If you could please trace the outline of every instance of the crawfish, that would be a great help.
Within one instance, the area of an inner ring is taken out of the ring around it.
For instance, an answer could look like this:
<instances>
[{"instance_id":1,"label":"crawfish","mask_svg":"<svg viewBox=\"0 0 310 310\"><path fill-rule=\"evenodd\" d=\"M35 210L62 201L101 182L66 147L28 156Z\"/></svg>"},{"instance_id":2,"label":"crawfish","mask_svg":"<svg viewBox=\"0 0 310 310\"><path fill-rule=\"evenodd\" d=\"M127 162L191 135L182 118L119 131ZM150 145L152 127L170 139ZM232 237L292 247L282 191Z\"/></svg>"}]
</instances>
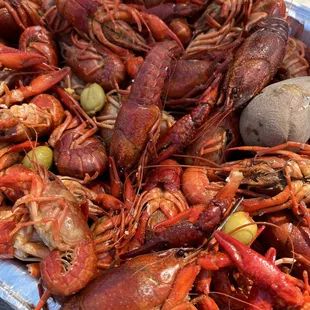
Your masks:
<instances>
[{"instance_id":1,"label":"crawfish","mask_svg":"<svg viewBox=\"0 0 310 310\"><path fill-rule=\"evenodd\" d=\"M310 253L309 249L310 241L310 229L300 224L296 218L287 209L282 211L275 212L265 215L264 217L267 221L278 226L279 228L272 226L267 227L263 234L267 245L276 247L281 257L292 257L292 253L294 253L294 257L298 259L294 266L294 271L298 276L302 276L302 271L306 270L309 274L310 270Z\"/></svg>"},{"instance_id":2,"label":"crawfish","mask_svg":"<svg viewBox=\"0 0 310 310\"><path fill-rule=\"evenodd\" d=\"M190 43L186 49L186 59L201 57L201 55L209 54L213 52L221 51L226 50L229 45L236 41L238 37L240 37L242 31L242 27L236 27L231 23L219 29L212 29L205 33L198 34Z\"/></svg>"},{"instance_id":3,"label":"crawfish","mask_svg":"<svg viewBox=\"0 0 310 310\"><path fill-rule=\"evenodd\" d=\"M34 2L36 1L26 0L0 0L0 13L1 17L0 22L0 36L5 38L12 39L16 39L21 33L26 28L33 25L44 25L43 21L39 13L40 6Z\"/></svg>"},{"instance_id":4,"label":"crawfish","mask_svg":"<svg viewBox=\"0 0 310 310\"><path fill-rule=\"evenodd\" d=\"M110 310L115 310L123 308L127 310L144 309L156 309L159 307L164 310L169 309L180 304L187 304L184 301L200 269L199 266L189 264L195 254L186 257L183 250L174 249L163 252L151 254L137 257L116 268L106 271L98 277L79 295L71 299L61 310L80 309L102 309L103 306ZM119 298L115 298L120 292L122 296ZM139 296L139 298L132 299L133 296Z\"/></svg>"},{"instance_id":5,"label":"crawfish","mask_svg":"<svg viewBox=\"0 0 310 310\"><path fill-rule=\"evenodd\" d=\"M244 209L253 214L259 214L267 212L273 212L292 207L292 211L297 215L304 215L309 226L310 222L307 210L300 205L307 202L310 187L308 181L310 175L309 168L309 156L302 156L292 151L282 150L286 147L292 147L304 149L305 154L309 155L310 150L309 145L296 142L288 142L271 148L257 147L237 147L231 149L248 150L256 151L258 155L270 154L273 153L282 155L283 156L257 157L254 159L246 159L239 162L246 175L245 184L263 187L268 187L275 190L280 187L282 191L273 197L262 199L248 199L242 202ZM236 169L239 163L233 163L229 169Z\"/></svg>"},{"instance_id":6,"label":"crawfish","mask_svg":"<svg viewBox=\"0 0 310 310\"><path fill-rule=\"evenodd\" d=\"M226 91L227 101L225 106L236 109L244 107L246 103L261 91L272 79L280 66L285 54L285 51L288 38L288 26L286 21L280 18L268 17L258 22L251 35L245 40L236 53L232 64L227 73L224 88Z\"/></svg>"},{"instance_id":7,"label":"crawfish","mask_svg":"<svg viewBox=\"0 0 310 310\"><path fill-rule=\"evenodd\" d=\"M235 200L234 196L243 178L242 173L233 170L228 179L228 183L220 190L209 204L202 205L196 205L172 218L162 222L155 226L154 231L154 235L141 247L136 250L126 253L121 257L126 258L146 253L152 249L157 249L171 247L193 246L201 243L210 232L218 225L221 220L222 216L232 204Z\"/></svg>"},{"instance_id":8,"label":"crawfish","mask_svg":"<svg viewBox=\"0 0 310 310\"><path fill-rule=\"evenodd\" d=\"M199 90L199 86L206 84L211 75L212 69L211 62L203 60L184 60L180 59L171 63L171 70L172 74L168 76L163 91L164 94L171 98L177 98L188 97L185 95L189 94L195 95L195 89ZM166 103L169 104L169 101ZM179 86L182 85L182 87Z\"/></svg>"},{"instance_id":9,"label":"crawfish","mask_svg":"<svg viewBox=\"0 0 310 310\"><path fill-rule=\"evenodd\" d=\"M130 93L126 100L122 105L116 120L115 127L111 142L110 153L119 169L124 170L128 170L136 163L148 144L150 136L154 140L153 144L157 140L160 121L161 107L160 96L172 57L178 56L182 51L174 41L165 41L155 45L148 54L140 68L132 86Z\"/></svg>"},{"instance_id":10,"label":"crawfish","mask_svg":"<svg viewBox=\"0 0 310 310\"><path fill-rule=\"evenodd\" d=\"M52 87L63 79L71 70L67 67L57 71L53 71L49 73L40 75L31 81L31 83L27 86L23 86L19 88L9 91L4 95L0 99L0 104L3 104L9 107L15 103L23 101L23 100L40 94L44 92Z\"/></svg>"},{"instance_id":11,"label":"crawfish","mask_svg":"<svg viewBox=\"0 0 310 310\"><path fill-rule=\"evenodd\" d=\"M113 1L105 1L105 5L95 0L82 1L72 0L66 1L60 0L56 0L55 3L61 15L72 24L75 29L89 39L90 38L94 41L98 41L100 42L121 57L126 59L130 54L129 50L114 44L107 39L103 31L103 26L105 22L121 19L119 20L135 21L137 24L140 32L142 29L142 21L150 29L154 38L158 40L162 40L168 38L174 39L182 47L181 43L177 37L161 19L154 15L141 12L134 8L120 2L116 8Z\"/></svg>"},{"instance_id":12,"label":"crawfish","mask_svg":"<svg viewBox=\"0 0 310 310\"><path fill-rule=\"evenodd\" d=\"M48 64L55 67L58 67L58 58L56 44L54 40L53 35L43 27L39 26L33 26L27 28L21 35L19 41L19 48L21 51L34 53L35 54L41 55L45 57Z\"/></svg>"},{"instance_id":13,"label":"crawfish","mask_svg":"<svg viewBox=\"0 0 310 310\"><path fill-rule=\"evenodd\" d=\"M166 159L173 154L178 153L192 142L205 122L216 101L219 87L222 78L222 74L218 72L226 67L229 60L228 61L224 61L217 69L214 74L217 77L212 76L204 86L204 87L208 87L202 95L197 106L171 126L168 130L166 135L160 137L156 145L157 155L155 159L153 159L153 164L157 164Z\"/></svg>"},{"instance_id":14,"label":"crawfish","mask_svg":"<svg viewBox=\"0 0 310 310\"><path fill-rule=\"evenodd\" d=\"M272 292L271 293L285 301L286 305L299 306L303 305L305 302L302 292L295 284L300 284L297 279L293 279L284 273L270 261L243 244L232 237L220 231L215 231L214 236L221 246L238 268L242 270L243 274L253 280L257 284Z\"/></svg>"},{"instance_id":15,"label":"crawfish","mask_svg":"<svg viewBox=\"0 0 310 310\"><path fill-rule=\"evenodd\" d=\"M305 51L306 45L302 42L292 37L289 37L285 55L281 66L279 69L279 73L282 79L288 79L301 76L308 76L308 71L309 65L305 57Z\"/></svg>"},{"instance_id":16,"label":"crawfish","mask_svg":"<svg viewBox=\"0 0 310 310\"><path fill-rule=\"evenodd\" d=\"M30 226L23 227L17 230L16 228L18 225L21 226L25 223L29 222L29 216L28 212L25 212L24 207L21 206L16 208L13 212L11 207L0 206L0 225L2 234L0 240L0 257L3 259L16 257L20 260L26 260L24 261L34 260L34 262L38 258L44 258L48 256L50 252L48 248L44 245L42 241L37 235L35 230Z\"/></svg>"},{"instance_id":17,"label":"crawfish","mask_svg":"<svg viewBox=\"0 0 310 310\"><path fill-rule=\"evenodd\" d=\"M225 129L221 126L214 131L209 134L202 135L186 148L185 153L190 156L185 159L186 164L197 165L204 165L204 159L210 160L215 163L221 163L225 160L224 151L227 145L228 135ZM197 156L202 159L196 159ZM194 159L191 159L193 155Z\"/></svg>"},{"instance_id":18,"label":"crawfish","mask_svg":"<svg viewBox=\"0 0 310 310\"><path fill-rule=\"evenodd\" d=\"M17 191L20 198L16 200L14 208L24 204L28 210L30 218L28 225L32 225L42 240L51 251L40 263L41 274L43 281L47 288L52 294L61 295L70 295L82 289L94 276L96 267L96 257L94 245L91 239L90 231L85 218L81 211L80 207L74 197L56 176L41 167L38 168L38 173L22 166L15 166L9 168L2 173L0 179L0 186L2 190ZM16 227L22 228L25 224Z\"/></svg>"},{"instance_id":19,"label":"crawfish","mask_svg":"<svg viewBox=\"0 0 310 310\"><path fill-rule=\"evenodd\" d=\"M80 38L79 35L72 32L71 34L61 38L59 41L63 56L67 63L76 74L85 81L91 83L97 83L102 86L105 90L109 90L113 88L124 80L126 75L126 69L121 59L115 54L110 51L110 50L99 44L89 42Z\"/></svg>"},{"instance_id":20,"label":"crawfish","mask_svg":"<svg viewBox=\"0 0 310 310\"><path fill-rule=\"evenodd\" d=\"M53 96L46 94L37 95L30 104L14 105L9 109L0 109L0 125L1 131L0 142L20 142L25 141L28 139L34 139L51 133L56 127L60 125L64 117L64 111L60 102Z\"/></svg>"},{"instance_id":21,"label":"crawfish","mask_svg":"<svg viewBox=\"0 0 310 310\"><path fill-rule=\"evenodd\" d=\"M205 11L199 18L195 23L196 33L207 31L211 28L215 28L220 29L231 23L233 21L237 19L242 17L244 14L249 16L250 14L252 0L248 1L243 0L239 1L231 0L222 0L218 1L212 1L212 3L207 6Z\"/></svg>"},{"instance_id":22,"label":"crawfish","mask_svg":"<svg viewBox=\"0 0 310 310\"><path fill-rule=\"evenodd\" d=\"M250 17L249 15L244 29L247 31L260 20L269 16L277 17L282 18L287 20L287 15L286 10L287 10L285 1L283 0L259 0L254 3L251 12Z\"/></svg>"},{"instance_id":23,"label":"crawfish","mask_svg":"<svg viewBox=\"0 0 310 310\"><path fill-rule=\"evenodd\" d=\"M222 267L235 265L243 273L252 279L260 287L265 288L272 292L273 296L284 301L288 305L296 306L303 305L306 299L296 284L302 287L303 283L297 279L288 276L282 272L270 261L233 238L217 230L215 236L220 245L228 254L218 253L214 256L203 252L199 256L197 251L188 255L183 249L174 249L163 252L139 256L128 261L119 267L106 271L90 283L84 291L74 297L64 305L63 310L78 309L100 309L103 305L112 310L122 307L129 310L134 309L155 309L159 308L164 310L173 309L196 309L193 304L197 303L204 309L218 309L215 303L205 295L200 295L190 301L187 296L198 274L204 271L217 270ZM115 295L121 293L121 298L115 298ZM201 279L198 278L197 286L201 284ZM133 301L132 296L140 296ZM127 286L130 281L131 285Z\"/></svg>"},{"instance_id":24,"label":"crawfish","mask_svg":"<svg viewBox=\"0 0 310 310\"><path fill-rule=\"evenodd\" d=\"M55 128L49 139L49 143L54 149L54 158L55 164L60 174L83 179L87 177L94 176L96 177L104 172L108 167L108 159L105 146L99 137L94 136L98 128L95 125L92 121L81 108L74 98L59 87L54 88L60 96L63 102L75 112L78 116L74 118L69 111L65 111L66 117L65 121ZM90 128L86 121L80 121L84 118L94 127Z\"/></svg>"},{"instance_id":25,"label":"crawfish","mask_svg":"<svg viewBox=\"0 0 310 310\"><path fill-rule=\"evenodd\" d=\"M97 122L96 123L100 130L100 135L104 140L108 148L109 148L111 141L114 129L114 125L118 114L120 109L122 98L115 90L113 90L106 94L107 101L102 109L99 113L99 117L96 117ZM175 121L172 115L162 110L160 129L160 136L165 135L168 129L172 126ZM122 101L125 101L124 96Z\"/></svg>"},{"instance_id":26,"label":"crawfish","mask_svg":"<svg viewBox=\"0 0 310 310\"><path fill-rule=\"evenodd\" d=\"M125 48L139 52L146 52L150 49L143 37L136 33L128 23L123 20L117 20L115 21L109 21L103 24L103 32L106 37L110 42Z\"/></svg>"},{"instance_id":27,"label":"crawfish","mask_svg":"<svg viewBox=\"0 0 310 310\"><path fill-rule=\"evenodd\" d=\"M73 194L80 205L87 207L89 216L101 216L107 213L103 210L120 210L125 208L125 204L113 196L108 194L104 192L99 194L84 186L79 182L70 178L64 177L59 177L68 190Z\"/></svg>"},{"instance_id":28,"label":"crawfish","mask_svg":"<svg viewBox=\"0 0 310 310\"><path fill-rule=\"evenodd\" d=\"M144 190L139 201L138 210L141 206L146 205L146 209L142 213L134 239L130 245L130 249L132 249L143 244L147 230L150 228L151 232L154 226L159 222L168 218L172 218L179 213L188 209L188 206L185 198L180 190L180 179L183 171L180 165L176 161L169 159L164 161L154 170L147 176ZM162 185L163 189L158 186Z\"/></svg>"},{"instance_id":29,"label":"crawfish","mask_svg":"<svg viewBox=\"0 0 310 310\"><path fill-rule=\"evenodd\" d=\"M17 163L21 162L24 157L24 152L32 149L38 144L35 142L27 141L16 145L8 143L0 143L0 171L1 171ZM1 203L1 198L0 201Z\"/></svg>"},{"instance_id":30,"label":"crawfish","mask_svg":"<svg viewBox=\"0 0 310 310\"><path fill-rule=\"evenodd\" d=\"M34 53L29 53L20 51L20 50L5 46L6 45L0 45L0 65L6 67L10 69L22 69L43 63L45 59L42 55L38 55ZM1 78L1 82L5 79Z\"/></svg>"},{"instance_id":31,"label":"crawfish","mask_svg":"<svg viewBox=\"0 0 310 310\"><path fill-rule=\"evenodd\" d=\"M70 23L61 16L55 4L55 0L41 0L41 8L45 14L44 15L44 20L47 25L48 28L55 36L60 37L71 32L73 28Z\"/></svg>"},{"instance_id":32,"label":"crawfish","mask_svg":"<svg viewBox=\"0 0 310 310\"><path fill-rule=\"evenodd\" d=\"M223 120L227 120L228 116L232 116L232 112L244 108L248 102L264 88L272 79L281 65L285 52L288 36L288 27L287 23L284 19L273 17L268 17L259 21L253 29L252 35L246 38L235 54L234 59L226 75L223 88L224 92L217 103L221 103L223 98L226 96L226 100L224 106L205 124L200 133L203 134L208 131L211 127L218 126Z\"/></svg>"},{"instance_id":33,"label":"crawfish","mask_svg":"<svg viewBox=\"0 0 310 310\"><path fill-rule=\"evenodd\" d=\"M195 16L201 9L201 6L196 5L191 3L175 3L169 2L167 3L161 3L151 7L145 10L146 13L153 14L157 16L161 19L165 21L177 18L182 18Z\"/></svg>"},{"instance_id":34,"label":"crawfish","mask_svg":"<svg viewBox=\"0 0 310 310\"><path fill-rule=\"evenodd\" d=\"M190 205L201 204L209 204L223 186L223 182L211 182L208 177L208 172L207 168L203 167L188 167L182 175L182 191Z\"/></svg>"}]
</instances>

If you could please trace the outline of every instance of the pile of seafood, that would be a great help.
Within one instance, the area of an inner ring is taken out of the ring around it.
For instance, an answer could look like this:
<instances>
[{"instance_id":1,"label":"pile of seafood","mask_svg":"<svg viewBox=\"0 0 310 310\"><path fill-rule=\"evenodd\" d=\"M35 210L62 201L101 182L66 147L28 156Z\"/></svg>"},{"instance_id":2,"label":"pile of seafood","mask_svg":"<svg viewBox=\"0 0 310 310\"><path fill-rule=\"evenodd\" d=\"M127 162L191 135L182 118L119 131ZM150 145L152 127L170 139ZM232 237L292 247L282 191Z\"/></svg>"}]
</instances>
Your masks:
<instances>
[{"instance_id":1,"label":"pile of seafood","mask_svg":"<svg viewBox=\"0 0 310 310\"><path fill-rule=\"evenodd\" d=\"M62 309L150 310L217 309L310 309L310 210L310 144L306 144L310 137L310 48L297 38L303 26L289 16L283 0L1 0L0 9L0 258L24 260L30 274L42 283L41 299L35 309L45 308L48 298L56 298L62 305Z\"/></svg>"}]
</instances>

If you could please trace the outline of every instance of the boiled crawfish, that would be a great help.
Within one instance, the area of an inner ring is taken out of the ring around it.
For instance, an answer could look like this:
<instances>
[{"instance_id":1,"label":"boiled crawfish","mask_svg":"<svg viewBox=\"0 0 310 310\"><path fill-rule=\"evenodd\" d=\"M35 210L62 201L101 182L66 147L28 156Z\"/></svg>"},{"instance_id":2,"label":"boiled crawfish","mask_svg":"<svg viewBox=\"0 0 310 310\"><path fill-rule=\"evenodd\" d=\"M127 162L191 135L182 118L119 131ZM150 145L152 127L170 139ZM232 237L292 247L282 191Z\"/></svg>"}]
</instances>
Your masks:
<instances>
[{"instance_id":1,"label":"boiled crawfish","mask_svg":"<svg viewBox=\"0 0 310 310\"><path fill-rule=\"evenodd\" d=\"M122 105L116 120L115 127L111 142L110 154L114 159L119 169L124 170L128 170L137 162L147 146L151 137L153 145L158 138L161 110L160 96L172 57L179 56L182 50L174 41L165 41L155 45L146 57L144 62L140 68L131 89L129 96Z\"/></svg>"},{"instance_id":2,"label":"boiled crawfish","mask_svg":"<svg viewBox=\"0 0 310 310\"><path fill-rule=\"evenodd\" d=\"M256 28L253 29L254 33L246 39L237 51L233 62L226 76L225 86L228 106L234 107L235 109L244 107L246 103L263 89L271 80L277 71L284 57L286 45L288 38L288 25L284 19L272 17L267 17L257 23ZM276 44L277 49L273 48Z\"/></svg>"},{"instance_id":3,"label":"boiled crawfish","mask_svg":"<svg viewBox=\"0 0 310 310\"><path fill-rule=\"evenodd\" d=\"M0 104L4 105L8 107L12 106L14 103L21 102L26 99L40 94L46 91L58 83L70 72L70 68L67 67L60 70L54 71L44 74L42 74L33 79L29 85L7 91L6 94L0 97Z\"/></svg>"},{"instance_id":4,"label":"boiled crawfish","mask_svg":"<svg viewBox=\"0 0 310 310\"><path fill-rule=\"evenodd\" d=\"M22 226L29 222L29 215L23 206L18 207L13 211L11 207L5 206L1 206L0 211L0 225L2 233L0 240L0 255L1 259L16 258L20 260L30 261L34 261L48 257L50 253L48 248L38 236L32 225L23 227ZM18 227L22 227L17 231L17 227Z\"/></svg>"},{"instance_id":5,"label":"boiled crawfish","mask_svg":"<svg viewBox=\"0 0 310 310\"><path fill-rule=\"evenodd\" d=\"M22 51L36 53L45 57L46 61L49 65L54 67L58 67L58 57L56 45L52 33L51 33L43 27L39 26L33 26L27 28L21 35L19 41L19 49Z\"/></svg>"},{"instance_id":6,"label":"boiled crawfish","mask_svg":"<svg viewBox=\"0 0 310 310\"><path fill-rule=\"evenodd\" d=\"M269 251L266 258L222 232L218 231L213 235L227 254L219 252L214 255L199 251L188 254L182 249L174 249L162 252L145 255L134 258L126 262L121 266L105 272L94 280L85 290L73 298L61 308L65 310L74 309L82 309L86 308L99 309L104 305L112 309L123 307L127 309L152 309L157 306L163 309L197 309L193 304L198 304L204 309L219 309L209 296L202 294L191 300L186 298L196 278L200 288L205 287L205 278L200 276L206 271L217 270L226 266L236 267L258 285L260 293L266 288L271 294L271 305L278 304L283 306L283 302L294 307L307 306L307 293L303 294L304 283L298 279L288 276L275 266L268 256L275 254L273 250ZM132 302L132 297L137 294L141 297ZM113 297L121 291L122 298ZM130 287L126 284L132 280ZM244 302L243 307L248 303ZM209 293L206 289L205 294Z\"/></svg>"},{"instance_id":7,"label":"boiled crawfish","mask_svg":"<svg viewBox=\"0 0 310 310\"><path fill-rule=\"evenodd\" d=\"M74 118L69 111L65 111L66 117L64 122L54 129L49 139L49 143L54 149L54 158L56 166L60 174L82 179L92 177L96 177L102 174L108 167L108 158L106 152L105 146L102 140L94 135L98 129L94 123L75 100L74 98L59 87L54 88L57 91L61 98L76 116Z\"/></svg>"},{"instance_id":8,"label":"boiled crawfish","mask_svg":"<svg viewBox=\"0 0 310 310\"><path fill-rule=\"evenodd\" d=\"M146 25L149 31L151 30L153 37L159 41L170 38L175 39L182 48L182 45L178 38L161 19L154 15L140 12L136 9L120 2L116 8L113 1L107 1L103 4L94 0L83 1L69 0L71 1L56 0L55 3L61 15L73 25L78 32L89 39L90 38L94 41L99 41L115 53L125 59L130 56L130 52L128 50L109 41L104 34L103 27L106 22L120 19L121 20L125 20L132 21L136 23L140 32L142 29L142 23ZM117 30L116 25L114 30ZM77 15L80 18L76 18Z\"/></svg>"},{"instance_id":9,"label":"boiled crawfish","mask_svg":"<svg viewBox=\"0 0 310 310\"><path fill-rule=\"evenodd\" d=\"M60 45L63 56L67 63L78 76L87 82L92 83L97 83L102 86L106 91L116 87L120 83L124 81L126 73L125 67L121 59L107 48L97 43L92 43L79 37L79 35L72 32L71 34L61 37L60 41Z\"/></svg>"},{"instance_id":10,"label":"boiled crawfish","mask_svg":"<svg viewBox=\"0 0 310 310\"><path fill-rule=\"evenodd\" d=\"M183 172L181 166L175 161L170 159L164 161L146 177L146 184L143 192L140 197L139 202L136 208L140 209L140 206L146 205L146 207L142 214L136 230L135 235L129 246L129 251L142 245L147 234L152 234L155 226L160 222L166 219L170 219L174 217L178 214L188 209L188 204L180 189L181 176Z\"/></svg>"},{"instance_id":11,"label":"boiled crawfish","mask_svg":"<svg viewBox=\"0 0 310 310\"><path fill-rule=\"evenodd\" d=\"M32 225L45 244L51 251L48 256L43 259L40 264L41 275L44 283L49 291L53 294L60 295L70 295L80 290L93 278L96 268L96 257L94 245L91 238L90 231L85 218L81 211L80 207L72 194L66 188L56 176L42 168L37 172L21 166L15 166L7 169L1 173L0 180L0 188L5 193L10 191L10 197L15 199L14 209L24 204L29 212L30 221L16 226L16 233L21 227Z\"/></svg>"},{"instance_id":12,"label":"boiled crawfish","mask_svg":"<svg viewBox=\"0 0 310 310\"><path fill-rule=\"evenodd\" d=\"M199 244L201 244L206 237L220 222L223 215L232 205L235 200L235 195L243 178L243 174L237 171L232 171L225 186L217 193L210 203L196 205L170 219L163 221L156 225L154 235L140 248L124 254L122 257L126 258L149 252L150 250L155 249L188 246L193 246Z\"/></svg>"},{"instance_id":13,"label":"boiled crawfish","mask_svg":"<svg viewBox=\"0 0 310 310\"><path fill-rule=\"evenodd\" d=\"M1 0L0 3L1 20L0 27L0 36L5 38L12 39L16 39L21 33L26 28L33 25L38 25L43 26L44 24L42 19L39 13L40 8L36 1L28 0Z\"/></svg>"},{"instance_id":14,"label":"boiled crawfish","mask_svg":"<svg viewBox=\"0 0 310 310\"><path fill-rule=\"evenodd\" d=\"M53 96L46 94L42 94L34 97L31 103L19 105L14 105L9 109L0 109L0 125L1 131L0 142L21 142L50 134L56 127L60 125L64 118L64 110L60 102Z\"/></svg>"},{"instance_id":15,"label":"boiled crawfish","mask_svg":"<svg viewBox=\"0 0 310 310\"><path fill-rule=\"evenodd\" d=\"M190 258L183 257L184 250L173 249L165 252L140 256L129 261L117 268L107 271L92 282L83 293L73 298L62 308L63 310L88 308L95 309L102 309L102 304L110 310L124 307L129 310L138 309L152 309L163 305L169 296L173 284L177 279L177 275L182 269ZM120 292L122 293L122 298L113 297ZM139 296L139 299L131 300L135 295ZM130 280L131 286L127 285ZM180 283L181 287L184 286Z\"/></svg>"},{"instance_id":16,"label":"boiled crawfish","mask_svg":"<svg viewBox=\"0 0 310 310\"><path fill-rule=\"evenodd\" d=\"M310 270L310 264L309 266L310 254L309 248L310 240L310 231L308 227L299 224L298 219L288 210L279 211L264 215L265 220L273 224L277 225L277 227L271 226L267 227L262 236L266 239L266 245L276 247L281 257L290 258L294 256L297 260L293 267L293 271L298 277L302 277L302 271L306 270L309 274Z\"/></svg>"}]
</instances>

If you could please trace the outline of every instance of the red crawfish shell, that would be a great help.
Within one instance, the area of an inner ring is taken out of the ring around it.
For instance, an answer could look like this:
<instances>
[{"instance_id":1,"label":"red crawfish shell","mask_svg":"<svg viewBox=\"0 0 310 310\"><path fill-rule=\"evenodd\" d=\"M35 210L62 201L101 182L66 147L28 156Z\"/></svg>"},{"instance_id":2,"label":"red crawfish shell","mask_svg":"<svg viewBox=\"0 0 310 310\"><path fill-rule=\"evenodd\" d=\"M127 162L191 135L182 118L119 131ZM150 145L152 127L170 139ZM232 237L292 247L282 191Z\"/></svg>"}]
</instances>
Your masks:
<instances>
[{"instance_id":1,"label":"red crawfish shell","mask_svg":"<svg viewBox=\"0 0 310 310\"><path fill-rule=\"evenodd\" d=\"M96 173L103 174L108 167L108 159L104 143L98 138L93 136L87 139L79 145L75 144L76 139L79 139L80 133L73 131L69 131L62 136L56 143L54 153L54 161L59 173L63 175L84 179L86 175L92 176Z\"/></svg>"}]
</instances>

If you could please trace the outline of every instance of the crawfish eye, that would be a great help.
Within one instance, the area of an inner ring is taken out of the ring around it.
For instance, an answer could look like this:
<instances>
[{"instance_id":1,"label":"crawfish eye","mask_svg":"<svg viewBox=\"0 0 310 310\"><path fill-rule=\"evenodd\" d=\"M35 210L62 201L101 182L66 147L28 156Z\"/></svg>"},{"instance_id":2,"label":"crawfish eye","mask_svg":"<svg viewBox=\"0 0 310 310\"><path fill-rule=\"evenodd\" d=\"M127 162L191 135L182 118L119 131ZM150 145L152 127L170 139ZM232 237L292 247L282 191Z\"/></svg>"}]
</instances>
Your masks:
<instances>
[{"instance_id":1,"label":"crawfish eye","mask_svg":"<svg viewBox=\"0 0 310 310\"><path fill-rule=\"evenodd\" d=\"M185 251L183 249L179 249L176 254L176 255L180 257L184 257L185 255Z\"/></svg>"},{"instance_id":2,"label":"crawfish eye","mask_svg":"<svg viewBox=\"0 0 310 310\"><path fill-rule=\"evenodd\" d=\"M232 87L231 94L232 99L237 99L238 98L238 94L239 90L237 87L234 87L233 89Z\"/></svg>"},{"instance_id":3,"label":"crawfish eye","mask_svg":"<svg viewBox=\"0 0 310 310\"><path fill-rule=\"evenodd\" d=\"M50 175L49 175L48 179L50 180L48 181L52 181L51 182L56 180L56 178L54 176Z\"/></svg>"}]
</instances>

